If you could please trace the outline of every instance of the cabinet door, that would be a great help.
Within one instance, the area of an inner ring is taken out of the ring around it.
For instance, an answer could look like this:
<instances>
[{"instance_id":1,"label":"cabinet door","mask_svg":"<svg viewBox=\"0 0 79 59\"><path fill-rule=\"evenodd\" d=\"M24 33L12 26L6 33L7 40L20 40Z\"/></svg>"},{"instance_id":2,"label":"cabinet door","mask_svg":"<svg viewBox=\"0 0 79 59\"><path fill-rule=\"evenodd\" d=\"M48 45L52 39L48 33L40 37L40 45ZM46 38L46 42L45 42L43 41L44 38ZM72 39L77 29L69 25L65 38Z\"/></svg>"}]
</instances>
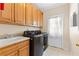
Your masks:
<instances>
[{"instance_id":1,"label":"cabinet door","mask_svg":"<svg viewBox=\"0 0 79 59\"><path fill-rule=\"evenodd\" d=\"M38 9L38 25L40 28L41 24L41 13Z\"/></svg>"},{"instance_id":2,"label":"cabinet door","mask_svg":"<svg viewBox=\"0 0 79 59\"><path fill-rule=\"evenodd\" d=\"M8 56L18 56L18 52L16 51L13 52L7 55Z\"/></svg>"},{"instance_id":3,"label":"cabinet door","mask_svg":"<svg viewBox=\"0 0 79 59\"><path fill-rule=\"evenodd\" d=\"M41 27L43 26L43 14L39 9L38 11L38 26Z\"/></svg>"},{"instance_id":4,"label":"cabinet door","mask_svg":"<svg viewBox=\"0 0 79 59\"><path fill-rule=\"evenodd\" d=\"M23 3L15 3L15 23L21 25L25 25L25 4Z\"/></svg>"},{"instance_id":5,"label":"cabinet door","mask_svg":"<svg viewBox=\"0 0 79 59\"><path fill-rule=\"evenodd\" d=\"M0 56L9 56L14 55L14 56L18 55L18 52L17 52L19 48L19 45L17 44L12 44L14 45L10 45L5 47L0 50ZM4 54L4 52L5 52L5 53Z\"/></svg>"},{"instance_id":6,"label":"cabinet door","mask_svg":"<svg viewBox=\"0 0 79 59\"><path fill-rule=\"evenodd\" d=\"M38 26L38 11L36 7L34 5L33 8L33 24L34 26Z\"/></svg>"},{"instance_id":7,"label":"cabinet door","mask_svg":"<svg viewBox=\"0 0 79 59\"><path fill-rule=\"evenodd\" d=\"M28 46L21 48L19 51L19 55L22 56L29 56L29 47Z\"/></svg>"},{"instance_id":8,"label":"cabinet door","mask_svg":"<svg viewBox=\"0 0 79 59\"><path fill-rule=\"evenodd\" d=\"M15 16L15 12L14 3L11 3L11 23L14 23L15 22L14 18Z\"/></svg>"},{"instance_id":9,"label":"cabinet door","mask_svg":"<svg viewBox=\"0 0 79 59\"><path fill-rule=\"evenodd\" d=\"M32 16L32 4L28 3L26 5L26 10L25 8L26 14L26 25L32 26L33 21Z\"/></svg>"},{"instance_id":10,"label":"cabinet door","mask_svg":"<svg viewBox=\"0 0 79 59\"><path fill-rule=\"evenodd\" d=\"M2 21L10 22L14 22L14 4L12 3L5 3L4 6L4 10L2 12L2 17L6 19Z\"/></svg>"}]
</instances>

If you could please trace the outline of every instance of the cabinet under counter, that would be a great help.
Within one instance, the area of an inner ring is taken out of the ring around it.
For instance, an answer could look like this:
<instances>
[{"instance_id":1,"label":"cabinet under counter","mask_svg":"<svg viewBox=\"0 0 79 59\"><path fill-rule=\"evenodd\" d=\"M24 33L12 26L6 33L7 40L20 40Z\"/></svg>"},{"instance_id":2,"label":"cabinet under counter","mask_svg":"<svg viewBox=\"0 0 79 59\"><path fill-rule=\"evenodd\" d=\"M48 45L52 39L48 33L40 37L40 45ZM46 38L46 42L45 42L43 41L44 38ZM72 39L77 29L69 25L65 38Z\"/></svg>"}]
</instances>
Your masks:
<instances>
[{"instance_id":1,"label":"cabinet under counter","mask_svg":"<svg viewBox=\"0 0 79 59\"><path fill-rule=\"evenodd\" d=\"M13 44L8 45L4 47L0 47L0 56L29 56L29 39L27 40L28 39L22 41L18 42L17 42Z\"/></svg>"}]
</instances>

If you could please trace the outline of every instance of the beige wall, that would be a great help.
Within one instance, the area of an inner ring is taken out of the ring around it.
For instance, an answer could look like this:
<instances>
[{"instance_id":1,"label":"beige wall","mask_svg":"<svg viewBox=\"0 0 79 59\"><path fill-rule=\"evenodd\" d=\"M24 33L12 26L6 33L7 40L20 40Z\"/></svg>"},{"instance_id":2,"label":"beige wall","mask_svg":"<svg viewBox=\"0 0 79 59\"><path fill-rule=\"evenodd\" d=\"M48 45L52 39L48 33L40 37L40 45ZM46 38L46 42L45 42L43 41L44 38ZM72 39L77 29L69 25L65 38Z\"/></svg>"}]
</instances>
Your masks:
<instances>
[{"instance_id":1,"label":"beige wall","mask_svg":"<svg viewBox=\"0 0 79 59\"><path fill-rule=\"evenodd\" d=\"M0 24L0 35L7 34L14 34L26 31L27 30L39 30L39 28L32 27L24 26L12 25L4 24Z\"/></svg>"},{"instance_id":2,"label":"beige wall","mask_svg":"<svg viewBox=\"0 0 79 59\"><path fill-rule=\"evenodd\" d=\"M69 4L64 4L66 5L58 6L60 7L53 8L45 12L44 18L46 21L47 22L49 21L47 21L48 19L49 18L52 16L58 15L62 14L64 16L63 23L63 30L64 40L63 45L63 49L68 51L70 48L70 44L69 31ZM45 25L46 27L45 28L45 32L47 29L47 23Z\"/></svg>"},{"instance_id":3,"label":"beige wall","mask_svg":"<svg viewBox=\"0 0 79 59\"><path fill-rule=\"evenodd\" d=\"M79 43L79 31L78 26L74 27L72 26L73 22L73 14L75 11L78 15L78 4L76 3L72 3L74 4L70 4L70 38L71 42L72 54L77 55L79 55L79 47L76 46L76 43Z\"/></svg>"},{"instance_id":4,"label":"beige wall","mask_svg":"<svg viewBox=\"0 0 79 59\"><path fill-rule=\"evenodd\" d=\"M47 32L47 26L46 15L44 11L43 13L43 26L42 30L43 32Z\"/></svg>"}]
</instances>

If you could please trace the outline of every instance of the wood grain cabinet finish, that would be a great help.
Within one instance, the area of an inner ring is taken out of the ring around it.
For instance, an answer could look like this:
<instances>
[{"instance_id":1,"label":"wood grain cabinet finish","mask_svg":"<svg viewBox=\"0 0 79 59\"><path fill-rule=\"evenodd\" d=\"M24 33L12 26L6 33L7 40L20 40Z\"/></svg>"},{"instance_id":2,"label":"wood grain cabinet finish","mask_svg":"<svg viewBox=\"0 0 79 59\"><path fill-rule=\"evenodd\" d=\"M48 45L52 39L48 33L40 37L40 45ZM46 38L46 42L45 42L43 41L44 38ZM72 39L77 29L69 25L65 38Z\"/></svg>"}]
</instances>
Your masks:
<instances>
[{"instance_id":1,"label":"wood grain cabinet finish","mask_svg":"<svg viewBox=\"0 0 79 59\"><path fill-rule=\"evenodd\" d=\"M0 48L0 56L29 56L29 40L25 40L27 41L20 42L12 45L7 46L3 48Z\"/></svg>"},{"instance_id":2,"label":"wood grain cabinet finish","mask_svg":"<svg viewBox=\"0 0 79 59\"><path fill-rule=\"evenodd\" d=\"M29 47L27 46L22 48L19 50L19 56L29 56Z\"/></svg>"},{"instance_id":3,"label":"wood grain cabinet finish","mask_svg":"<svg viewBox=\"0 0 79 59\"><path fill-rule=\"evenodd\" d=\"M2 11L0 9L0 18L2 15Z\"/></svg>"},{"instance_id":4,"label":"wood grain cabinet finish","mask_svg":"<svg viewBox=\"0 0 79 59\"><path fill-rule=\"evenodd\" d=\"M5 20L2 21L9 23L14 23L14 3L5 3L4 6L4 10L2 11L2 15L1 15Z\"/></svg>"},{"instance_id":5,"label":"wood grain cabinet finish","mask_svg":"<svg viewBox=\"0 0 79 59\"><path fill-rule=\"evenodd\" d=\"M6 56L18 56L18 51L13 51L15 52L12 52Z\"/></svg>"},{"instance_id":6,"label":"wood grain cabinet finish","mask_svg":"<svg viewBox=\"0 0 79 59\"><path fill-rule=\"evenodd\" d=\"M2 17L3 17L9 20L10 22L11 20L11 15L12 17L11 12L11 7L12 9L11 3L5 3L4 6L4 10L2 12Z\"/></svg>"},{"instance_id":7,"label":"wood grain cabinet finish","mask_svg":"<svg viewBox=\"0 0 79 59\"><path fill-rule=\"evenodd\" d=\"M7 52L0 54L0 56L18 56L18 51L14 51L8 54L8 50Z\"/></svg>"},{"instance_id":8,"label":"wood grain cabinet finish","mask_svg":"<svg viewBox=\"0 0 79 59\"><path fill-rule=\"evenodd\" d=\"M15 23L21 25L25 25L25 4L23 3L15 3Z\"/></svg>"},{"instance_id":9,"label":"wood grain cabinet finish","mask_svg":"<svg viewBox=\"0 0 79 59\"><path fill-rule=\"evenodd\" d=\"M29 56L29 41L23 41L25 42L20 42L19 45L19 49L20 47L19 52L19 56Z\"/></svg>"},{"instance_id":10,"label":"wood grain cabinet finish","mask_svg":"<svg viewBox=\"0 0 79 59\"><path fill-rule=\"evenodd\" d=\"M32 11L33 5L31 3L27 3L25 7L26 8L25 11L26 15L25 13L26 17L25 15L26 21L25 19L26 25L32 26L33 22Z\"/></svg>"},{"instance_id":11,"label":"wood grain cabinet finish","mask_svg":"<svg viewBox=\"0 0 79 59\"><path fill-rule=\"evenodd\" d=\"M41 24L41 13L38 9L38 25L40 28Z\"/></svg>"},{"instance_id":12,"label":"wood grain cabinet finish","mask_svg":"<svg viewBox=\"0 0 79 59\"><path fill-rule=\"evenodd\" d=\"M43 14L39 9L38 11L38 27L42 27L43 25Z\"/></svg>"},{"instance_id":13,"label":"wood grain cabinet finish","mask_svg":"<svg viewBox=\"0 0 79 59\"><path fill-rule=\"evenodd\" d=\"M42 22L43 18L42 20L43 13L33 4L29 3L5 3L4 6L4 10L2 11L2 15L1 16L5 19L0 19L0 24L2 20L2 22L4 22L11 23L9 24L23 25L34 26L38 27L42 26Z\"/></svg>"},{"instance_id":14,"label":"wood grain cabinet finish","mask_svg":"<svg viewBox=\"0 0 79 59\"><path fill-rule=\"evenodd\" d=\"M38 26L38 10L34 5L33 7L33 24L34 26Z\"/></svg>"}]
</instances>

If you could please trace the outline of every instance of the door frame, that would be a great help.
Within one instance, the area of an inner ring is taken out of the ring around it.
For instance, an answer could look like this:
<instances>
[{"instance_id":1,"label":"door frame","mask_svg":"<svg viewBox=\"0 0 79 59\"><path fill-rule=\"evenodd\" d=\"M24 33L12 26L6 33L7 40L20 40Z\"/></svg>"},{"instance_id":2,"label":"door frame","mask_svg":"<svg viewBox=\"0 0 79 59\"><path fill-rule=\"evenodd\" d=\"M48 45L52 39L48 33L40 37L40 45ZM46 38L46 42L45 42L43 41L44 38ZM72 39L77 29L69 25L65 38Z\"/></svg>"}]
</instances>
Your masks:
<instances>
[{"instance_id":1,"label":"door frame","mask_svg":"<svg viewBox=\"0 0 79 59\"><path fill-rule=\"evenodd\" d=\"M62 35L62 39L61 48L64 49L64 23L63 25L64 21L64 14L56 14L58 15L53 15L47 18L47 26L48 38L49 41L49 28L48 30L49 24L49 19L59 17L57 16L62 17L62 33L63 31Z\"/></svg>"}]
</instances>

